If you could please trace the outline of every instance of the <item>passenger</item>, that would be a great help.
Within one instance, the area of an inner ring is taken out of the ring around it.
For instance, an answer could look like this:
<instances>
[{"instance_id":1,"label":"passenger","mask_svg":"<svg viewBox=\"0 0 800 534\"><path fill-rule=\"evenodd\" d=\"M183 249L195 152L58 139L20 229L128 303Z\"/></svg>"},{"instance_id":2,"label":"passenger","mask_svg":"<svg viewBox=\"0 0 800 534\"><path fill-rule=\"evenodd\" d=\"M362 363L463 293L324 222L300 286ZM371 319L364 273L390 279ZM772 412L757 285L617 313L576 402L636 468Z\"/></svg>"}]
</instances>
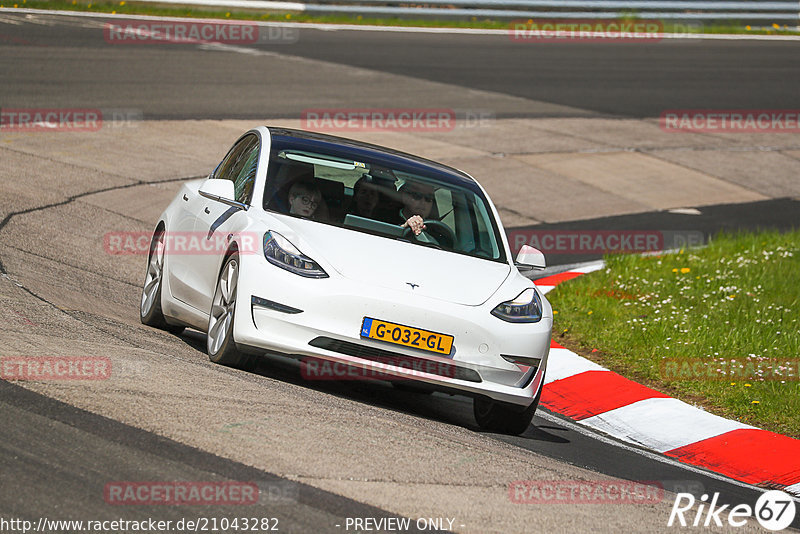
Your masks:
<instances>
[{"instance_id":1,"label":"passenger","mask_svg":"<svg viewBox=\"0 0 800 534\"><path fill-rule=\"evenodd\" d=\"M353 185L353 198L350 207L351 214L367 218L374 218L376 209L380 200L380 196L378 186L372 182L370 176L363 176Z\"/></svg>"},{"instance_id":2,"label":"passenger","mask_svg":"<svg viewBox=\"0 0 800 534\"><path fill-rule=\"evenodd\" d=\"M289 208L289 213L315 219L322 214L320 208L323 203L322 195L318 187L311 181L304 180L294 183L291 187L288 194Z\"/></svg>"}]
</instances>

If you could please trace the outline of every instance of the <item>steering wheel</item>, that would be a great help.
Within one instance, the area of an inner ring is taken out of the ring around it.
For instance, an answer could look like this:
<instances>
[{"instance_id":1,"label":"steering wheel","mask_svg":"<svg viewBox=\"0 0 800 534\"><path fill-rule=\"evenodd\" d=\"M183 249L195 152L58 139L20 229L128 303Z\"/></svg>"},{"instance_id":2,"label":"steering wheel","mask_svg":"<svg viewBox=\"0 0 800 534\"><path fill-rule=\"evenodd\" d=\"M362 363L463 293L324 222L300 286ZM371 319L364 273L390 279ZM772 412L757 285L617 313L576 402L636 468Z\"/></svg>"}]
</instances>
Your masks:
<instances>
[{"instance_id":1,"label":"steering wheel","mask_svg":"<svg viewBox=\"0 0 800 534\"><path fill-rule=\"evenodd\" d=\"M440 221L431 219L429 220L424 220L423 223L427 229L422 231L438 245L444 248L451 249L453 248L455 241L455 236L453 230L447 225ZM413 236L416 240L417 237L409 226L408 227L404 229L403 237Z\"/></svg>"}]
</instances>

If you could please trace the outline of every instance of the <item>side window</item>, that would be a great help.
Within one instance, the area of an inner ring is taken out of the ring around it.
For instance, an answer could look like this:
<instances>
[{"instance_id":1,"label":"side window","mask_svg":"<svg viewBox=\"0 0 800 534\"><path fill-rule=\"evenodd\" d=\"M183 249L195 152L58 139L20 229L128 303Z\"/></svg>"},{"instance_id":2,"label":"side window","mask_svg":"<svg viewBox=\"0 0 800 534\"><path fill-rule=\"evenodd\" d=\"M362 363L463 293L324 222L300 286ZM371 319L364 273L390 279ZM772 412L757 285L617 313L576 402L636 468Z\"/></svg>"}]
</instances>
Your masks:
<instances>
[{"instance_id":1,"label":"side window","mask_svg":"<svg viewBox=\"0 0 800 534\"><path fill-rule=\"evenodd\" d=\"M255 182L259 152L257 142L250 150L240 171L234 181L236 200L243 203L249 203L251 198Z\"/></svg>"},{"instance_id":2,"label":"side window","mask_svg":"<svg viewBox=\"0 0 800 534\"><path fill-rule=\"evenodd\" d=\"M235 196L237 201L249 204L252 194L258 162L259 146L257 135L249 135L234 146L215 172L214 177L218 179L226 179L234 182Z\"/></svg>"}]
</instances>

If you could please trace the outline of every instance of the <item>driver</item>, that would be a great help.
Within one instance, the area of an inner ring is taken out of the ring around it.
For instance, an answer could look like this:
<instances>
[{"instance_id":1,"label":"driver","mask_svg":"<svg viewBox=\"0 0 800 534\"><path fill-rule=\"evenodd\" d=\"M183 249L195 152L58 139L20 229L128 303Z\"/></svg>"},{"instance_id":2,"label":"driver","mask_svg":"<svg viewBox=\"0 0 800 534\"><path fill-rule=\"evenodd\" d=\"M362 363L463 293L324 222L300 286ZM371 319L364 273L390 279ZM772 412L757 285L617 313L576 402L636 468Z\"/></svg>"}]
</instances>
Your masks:
<instances>
[{"instance_id":1,"label":"driver","mask_svg":"<svg viewBox=\"0 0 800 534\"><path fill-rule=\"evenodd\" d=\"M407 181L400 189L402 205L397 217L398 224L402 223L402 227L408 227L413 231L415 235L418 235L427 228L423 221L429 218L434 204L435 199L434 195L435 189L431 186L421 182Z\"/></svg>"}]
</instances>

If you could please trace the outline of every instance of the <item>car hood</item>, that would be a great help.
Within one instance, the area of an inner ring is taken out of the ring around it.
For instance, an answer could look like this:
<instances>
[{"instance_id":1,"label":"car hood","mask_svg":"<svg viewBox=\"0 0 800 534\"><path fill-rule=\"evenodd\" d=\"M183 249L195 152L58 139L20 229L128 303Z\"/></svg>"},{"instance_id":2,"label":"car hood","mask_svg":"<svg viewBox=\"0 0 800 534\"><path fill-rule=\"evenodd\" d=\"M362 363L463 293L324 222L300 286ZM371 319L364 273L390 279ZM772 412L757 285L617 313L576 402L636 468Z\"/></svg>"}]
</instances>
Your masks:
<instances>
[{"instance_id":1,"label":"car hood","mask_svg":"<svg viewBox=\"0 0 800 534\"><path fill-rule=\"evenodd\" d=\"M341 275L353 281L384 288L405 291L418 295L460 304L476 306L482 304L493 295L509 275L511 270L508 264L463 255L401 241L301 219L288 218L284 220L292 230L280 232L303 252L316 261L328 263Z\"/></svg>"}]
</instances>

